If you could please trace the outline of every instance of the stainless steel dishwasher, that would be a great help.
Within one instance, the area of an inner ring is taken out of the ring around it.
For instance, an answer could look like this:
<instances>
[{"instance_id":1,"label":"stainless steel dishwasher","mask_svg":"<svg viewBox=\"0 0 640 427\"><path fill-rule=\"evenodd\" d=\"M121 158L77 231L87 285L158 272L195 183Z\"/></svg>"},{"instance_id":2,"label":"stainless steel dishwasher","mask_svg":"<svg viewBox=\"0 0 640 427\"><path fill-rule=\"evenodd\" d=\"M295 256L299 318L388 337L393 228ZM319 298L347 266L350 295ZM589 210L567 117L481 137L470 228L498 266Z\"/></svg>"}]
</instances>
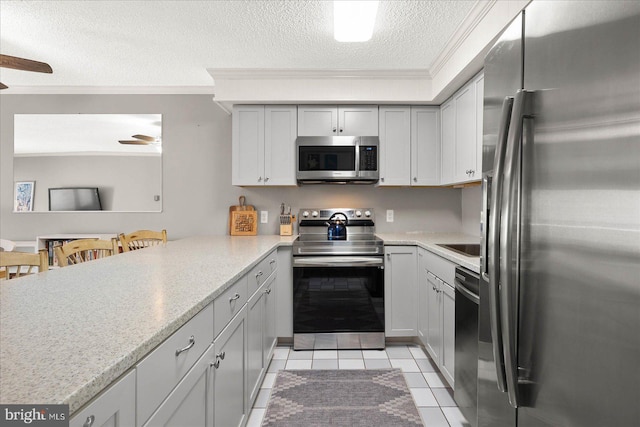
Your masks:
<instances>
[{"instance_id":1,"label":"stainless steel dishwasher","mask_svg":"<svg viewBox=\"0 0 640 427\"><path fill-rule=\"evenodd\" d=\"M455 275L455 343L454 398L459 408L471 426L476 427L477 422L478 340L479 279L479 275L467 269L456 266Z\"/></svg>"}]
</instances>

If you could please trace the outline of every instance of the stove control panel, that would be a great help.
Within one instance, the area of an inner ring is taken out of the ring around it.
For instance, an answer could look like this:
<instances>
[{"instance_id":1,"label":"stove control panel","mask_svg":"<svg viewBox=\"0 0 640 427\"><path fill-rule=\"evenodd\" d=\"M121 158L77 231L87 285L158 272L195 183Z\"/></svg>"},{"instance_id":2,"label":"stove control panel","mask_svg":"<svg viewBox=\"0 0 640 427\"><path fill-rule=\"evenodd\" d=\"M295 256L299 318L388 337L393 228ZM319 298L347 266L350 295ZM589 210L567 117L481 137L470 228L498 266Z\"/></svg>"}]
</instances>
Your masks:
<instances>
[{"instance_id":1,"label":"stove control panel","mask_svg":"<svg viewBox=\"0 0 640 427\"><path fill-rule=\"evenodd\" d=\"M318 208L309 208L305 209L301 209L299 213L299 220L317 220L328 221L333 214L339 213L343 214L349 219L363 219L374 220L374 212L372 208L332 208L328 209Z\"/></svg>"}]
</instances>

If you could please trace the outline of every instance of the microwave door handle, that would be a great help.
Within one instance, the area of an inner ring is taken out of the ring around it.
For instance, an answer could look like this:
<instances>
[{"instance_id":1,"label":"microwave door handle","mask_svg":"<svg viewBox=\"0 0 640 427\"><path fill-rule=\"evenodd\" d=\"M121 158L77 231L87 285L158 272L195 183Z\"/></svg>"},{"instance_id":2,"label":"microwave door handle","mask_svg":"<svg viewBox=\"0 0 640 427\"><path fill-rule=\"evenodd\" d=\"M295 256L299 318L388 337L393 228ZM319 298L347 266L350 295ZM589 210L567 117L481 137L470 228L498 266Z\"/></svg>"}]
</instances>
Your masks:
<instances>
[{"instance_id":1,"label":"microwave door handle","mask_svg":"<svg viewBox=\"0 0 640 427\"><path fill-rule=\"evenodd\" d=\"M355 163L354 168L355 176L359 178L361 177L360 164L360 145L357 141L354 146L355 152Z\"/></svg>"},{"instance_id":2,"label":"microwave door handle","mask_svg":"<svg viewBox=\"0 0 640 427\"><path fill-rule=\"evenodd\" d=\"M484 280L489 283L490 307L490 320L493 352L496 369L498 389L503 392L507 391L503 349L502 332L500 317L500 308L499 287L500 279L499 272L500 244L499 237L501 217L500 212L502 201L502 194L504 179L504 167L506 147L514 101L514 97L506 97L503 101L494 161L494 169L493 180L488 176L484 187L485 193L484 197L488 197L489 185L491 182L491 192L490 203L486 203L489 211L484 214L488 224L484 230L487 244L485 261L486 269L483 273Z\"/></svg>"}]
</instances>

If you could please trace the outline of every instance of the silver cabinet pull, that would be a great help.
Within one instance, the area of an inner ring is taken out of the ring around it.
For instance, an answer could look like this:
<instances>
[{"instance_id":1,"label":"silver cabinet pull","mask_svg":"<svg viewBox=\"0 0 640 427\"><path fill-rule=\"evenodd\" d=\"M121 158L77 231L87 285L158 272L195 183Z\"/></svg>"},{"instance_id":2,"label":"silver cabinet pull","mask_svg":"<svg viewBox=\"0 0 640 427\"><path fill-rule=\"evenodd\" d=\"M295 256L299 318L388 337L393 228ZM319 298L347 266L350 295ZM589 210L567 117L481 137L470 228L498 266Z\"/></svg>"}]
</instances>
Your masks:
<instances>
[{"instance_id":1,"label":"silver cabinet pull","mask_svg":"<svg viewBox=\"0 0 640 427\"><path fill-rule=\"evenodd\" d=\"M218 369L220 364L220 360L216 359L216 361L211 363L210 365L215 368Z\"/></svg>"},{"instance_id":2,"label":"silver cabinet pull","mask_svg":"<svg viewBox=\"0 0 640 427\"><path fill-rule=\"evenodd\" d=\"M334 128L332 130L335 134L337 130L337 128Z\"/></svg>"},{"instance_id":3,"label":"silver cabinet pull","mask_svg":"<svg viewBox=\"0 0 640 427\"><path fill-rule=\"evenodd\" d=\"M254 276L256 276L256 280L257 279L264 274L262 273L264 272L260 271Z\"/></svg>"},{"instance_id":4,"label":"silver cabinet pull","mask_svg":"<svg viewBox=\"0 0 640 427\"><path fill-rule=\"evenodd\" d=\"M195 339L193 335L191 337L190 335L189 343L188 345L181 349L177 349L175 353L176 356L180 355L181 353L186 351L193 347L195 344Z\"/></svg>"},{"instance_id":5,"label":"silver cabinet pull","mask_svg":"<svg viewBox=\"0 0 640 427\"><path fill-rule=\"evenodd\" d=\"M271 293L271 289L269 288L270 289L266 289L264 292L264 293L269 294Z\"/></svg>"},{"instance_id":6,"label":"silver cabinet pull","mask_svg":"<svg viewBox=\"0 0 640 427\"><path fill-rule=\"evenodd\" d=\"M262 177L261 176L258 178L258 182L261 182L262 181Z\"/></svg>"},{"instance_id":7,"label":"silver cabinet pull","mask_svg":"<svg viewBox=\"0 0 640 427\"><path fill-rule=\"evenodd\" d=\"M343 132L343 130L344 129L340 128L340 132Z\"/></svg>"},{"instance_id":8,"label":"silver cabinet pull","mask_svg":"<svg viewBox=\"0 0 640 427\"><path fill-rule=\"evenodd\" d=\"M224 360L226 354L227 353L223 351L221 352L217 354L216 353L216 358L219 358L220 360Z\"/></svg>"},{"instance_id":9,"label":"silver cabinet pull","mask_svg":"<svg viewBox=\"0 0 640 427\"><path fill-rule=\"evenodd\" d=\"M92 427L94 422L95 422L95 417L94 415L89 415L83 425L83 427Z\"/></svg>"},{"instance_id":10,"label":"silver cabinet pull","mask_svg":"<svg viewBox=\"0 0 640 427\"><path fill-rule=\"evenodd\" d=\"M417 182L417 177L414 177L413 180L415 182Z\"/></svg>"},{"instance_id":11,"label":"silver cabinet pull","mask_svg":"<svg viewBox=\"0 0 640 427\"><path fill-rule=\"evenodd\" d=\"M264 181L267 182L269 179L269 177L265 177Z\"/></svg>"},{"instance_id":12,"label":"silver cabinet pull","mask_svg":"<svg viewBox=\"0 0 640 427\"><path fill-rule=\"evenodd\" d=\"M270 260L270 265L273 265L276 261L277 260L274 259Z\"/></svg>"},{"instance_id":13,"label":"silver cabinet pull","mask_svg":"<svg viewBox=\"0 0 640 427\"><path fill-rule=\"evenodd\" d=\"M384 177L381 177L380 179L383 183L384 181Z\"/></svg>"},{"instance_id":14,"label":"silver cabinet pull","mask_svg":"<svg viewBox=\"0 0 640 427\"><path fill-rule=\"evenodd\" d=\"M234 296L229 298L229 302L231 302L235 300L238 300L240 297L241 296L237 293L235 293Z\"/></svg>"}]
</instances>

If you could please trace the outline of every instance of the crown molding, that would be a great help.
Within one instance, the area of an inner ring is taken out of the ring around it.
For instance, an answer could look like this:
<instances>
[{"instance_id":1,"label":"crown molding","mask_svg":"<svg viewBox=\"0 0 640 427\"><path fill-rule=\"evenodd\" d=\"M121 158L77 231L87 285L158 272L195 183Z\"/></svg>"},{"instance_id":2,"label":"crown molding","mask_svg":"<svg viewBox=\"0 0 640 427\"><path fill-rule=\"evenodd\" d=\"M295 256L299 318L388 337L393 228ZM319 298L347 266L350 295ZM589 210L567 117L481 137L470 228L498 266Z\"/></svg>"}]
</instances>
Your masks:
<instances>
[{"instance_id":1,"label":"crown molding","mask_svg":"<svg viewBox=\"0 0 640 427\"><path fill-rule=\"evenodd\" d=\"M212 95L216 91L212 84L211 86L12 86L0 92L0 96L4 95L19 94L35 94L40 95L49 94L53 95L70 94L102 94L107 95L111 94L136 95L174 95L205 94Z\"/></svg>"},{"instance_id":2,"label":"crown molding","mask_svg":"<svg viewBox=\"0 0 640 427\"><path fill-rule=\"evenodd\" d=\"M434 61L429 68L429 72L431 76L436 75L442 68L456 53L469 36L496 4L498 0L477 0L465 18L452 35L445 47Z\"/></svg>"},{"instance_id":3,"label":"crown molding","mask_svg":"<svg viewBox=\"0 0 640 427\"><path fill-rule=\"evenodd\" d=\"M336 79L340 78L367 79L381 79L385 80L398 79L430 79L431 75L427 69L382 69L378 70L366 69L278 69L256 68L252 69L242 68L208 68L207 70L214 80L218 79L223 80L243 80L266 79L289 79L293 78L302 79Z\"/></svg>"}]
</instances>

